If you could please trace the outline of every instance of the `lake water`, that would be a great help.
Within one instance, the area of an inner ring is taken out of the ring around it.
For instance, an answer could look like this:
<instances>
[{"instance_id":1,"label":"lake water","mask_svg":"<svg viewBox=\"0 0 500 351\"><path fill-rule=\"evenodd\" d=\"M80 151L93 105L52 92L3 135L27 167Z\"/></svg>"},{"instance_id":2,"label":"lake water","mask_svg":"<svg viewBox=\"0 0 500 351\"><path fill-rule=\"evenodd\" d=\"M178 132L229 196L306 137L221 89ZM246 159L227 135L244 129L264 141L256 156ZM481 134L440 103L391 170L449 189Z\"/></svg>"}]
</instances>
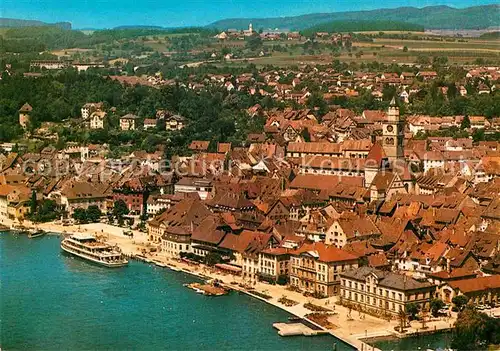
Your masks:
<instances>
[{"instance_id":1,"label":"lake water","mask_svg":"<svg viewBox=\"0 0 500 351\"><path fill-rule=\"evenodd\" d=\"M186 274L131 261L128 267L113 269L102 268L62 253L59 247L60 237L50 236L36 239L0 233L0 348L7 350L128 350L135 349L148 350L332 350L333 342L337 343L337 350L352 350L347 346L331 336L311 337L280 337L272 327L272 323L287 320L290 315L284 311L243 294L235 292L223 297L206 297L184 287L184 283L192 282L196 279Z\"/></svg>"},{"instance_id":2,"label":"lake water","mask_svg":"<svg viewBox=\"0 0 500 351\"><path fill-rule=\"evenodd\" d=\"M441 332L443 333L429 334L431 335L418 336L397 340L378 341L370 344L382 350L404 351L409 350L425 350L430 349L434 350L439 349L445 349L450 347L451 339L451 333Z\"/></svg>"},{"instance_id":3,"label":"lake water","mask_svg":"<svg viewBox=\"0 0 500 351\"><path fill-rule=\"evenodd\" d=\"M48 236L36 239L29 239L25 235L0 234L0 348L7 350L127 350L135 349L148 350L332 350L335 342L339 351L352 350L349 346L330 336L306 337L280 337L272 327L273 322L286 321L291 315L284 311L243 294L235 292L223 297L206 297L184 287L183 283L191 283L197 279L186 274L133 261L127 267L116 269L103 268L62 253L59 247L60 237ZM393 341L382 341L372 344L383 350L412 350L445 347L449 344L445 333Z\"/></svg>"}]
</instances>

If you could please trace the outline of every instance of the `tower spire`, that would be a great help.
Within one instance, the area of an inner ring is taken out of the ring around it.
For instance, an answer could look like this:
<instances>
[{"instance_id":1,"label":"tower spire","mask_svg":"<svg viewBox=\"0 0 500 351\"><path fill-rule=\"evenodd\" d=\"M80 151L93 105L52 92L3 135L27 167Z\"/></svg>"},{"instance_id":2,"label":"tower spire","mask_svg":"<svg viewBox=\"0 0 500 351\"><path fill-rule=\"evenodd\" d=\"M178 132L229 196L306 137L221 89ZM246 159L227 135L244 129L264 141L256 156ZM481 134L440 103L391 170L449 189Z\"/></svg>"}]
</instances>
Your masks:
<instances>
[{"instance_id":1,"label":"tower spire","mask_svg":"<svg viewBox=\"0 0 500 351\"><path fill-rule=\"evenodd\" d=\"M390 105L389 106L393 107L397 107L395 96L393 96L390 102Z\"/></svg>"}]
</instances>

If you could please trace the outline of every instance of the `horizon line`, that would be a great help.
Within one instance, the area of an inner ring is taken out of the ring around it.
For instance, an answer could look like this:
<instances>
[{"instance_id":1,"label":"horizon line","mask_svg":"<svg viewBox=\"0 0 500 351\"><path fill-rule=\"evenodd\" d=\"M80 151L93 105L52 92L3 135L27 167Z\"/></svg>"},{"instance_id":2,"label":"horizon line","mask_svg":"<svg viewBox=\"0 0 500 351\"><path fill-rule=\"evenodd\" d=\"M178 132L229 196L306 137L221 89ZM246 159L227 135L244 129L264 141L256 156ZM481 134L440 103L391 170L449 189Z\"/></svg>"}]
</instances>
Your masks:
<instances>
[{"instance_id":1,"label":"horizon line","mask_svg":"<svg viewBox=\"0 0 500 351\"><path fill-rule=\"evenodd\" d=\"M273 19L292 18L310 15L328 14L358 12L369 12L383 10L393 10L406 8L419 9L442 7L453 9L463 9L488 6L500 6L500 4L481 4L469 6L453 6L446 4L438 4L434 5L431 5L419 7L415 6L381 7L368 10L350 10L342 11L320 12L308 12L295 15L291 15L263 17L224 17L211 22L207 24L193 25L166 26L151 24L152 25L138 23L132 24L126 24L116 25L112 27L102 27L98 26L94 27L73 27L73 22L69 20L49 22L38 19L26 18L0 17L0 20L38 21L44 23L44 25L54 25L62 23L69 23L71 26L71 30L110 30L122 27L157 27L166 30L171 29L194 28L204 28L221 21L236 20L252 20ZM0 28L20 28L18 27L0 26Z\"/></svg>"}]
</instances>

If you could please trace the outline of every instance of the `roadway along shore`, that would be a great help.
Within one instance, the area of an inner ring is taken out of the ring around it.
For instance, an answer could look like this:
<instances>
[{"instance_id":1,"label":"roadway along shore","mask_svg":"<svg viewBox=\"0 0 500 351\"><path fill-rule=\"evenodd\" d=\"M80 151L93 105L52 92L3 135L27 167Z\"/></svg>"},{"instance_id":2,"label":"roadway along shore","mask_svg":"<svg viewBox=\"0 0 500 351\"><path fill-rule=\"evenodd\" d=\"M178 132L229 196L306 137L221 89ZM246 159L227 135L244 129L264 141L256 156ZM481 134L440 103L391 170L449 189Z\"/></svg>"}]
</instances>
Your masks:
<instances>
[{"instance_id":1,"label":"roadway along shore","mask_svg":"<svg viewBox=\"0 0 500 351\"><path fill-rule=\"evenodd\" d=\"M394 329L398 324L397 320L388 321L354 311L350 314L348 309L337 304L337 297L331 297L324 299L319 299L304 296L299 292L288 290L282 286L259 282L255 283L250 290L240 287L250 285L249 281L244 281L242 277L219 271L207 266L190 264L180 260L169 258L160 253L150 252L151 247L147 240L147 235L139 231L133 231L133 238L123 235L124 228L100 223L95 223L82 225L64 226L53 223L34 224L29 222L24 222L23 225L29 228L38 228L46 231L60 234L77 232L91 234L102 238L111 244L119 246L124 254L131 256L142 255L150 260L159 262L174 270L184 272L205 279L210 278L219 280L225 285L235 290L245 293L284 310L295 316L303 318L312 311L304 307L304 304L311 303L331 310L328 320L334 327L330 329L322 328L337 338L359 350L377 350L366 343L361 339L384 337L403 337L421 331L421 322L413 321L406 334L399 334ZM434 319L427 322L427 331L450 329L453 325L454 319ZM283 297L298 303L293 306L287 306L277 301ZM8 226L13 225L10 221L3 219L1 223ZM270 298L266 299L253 293L254 292L270 296Z\"/></svg>"}]
</instances>

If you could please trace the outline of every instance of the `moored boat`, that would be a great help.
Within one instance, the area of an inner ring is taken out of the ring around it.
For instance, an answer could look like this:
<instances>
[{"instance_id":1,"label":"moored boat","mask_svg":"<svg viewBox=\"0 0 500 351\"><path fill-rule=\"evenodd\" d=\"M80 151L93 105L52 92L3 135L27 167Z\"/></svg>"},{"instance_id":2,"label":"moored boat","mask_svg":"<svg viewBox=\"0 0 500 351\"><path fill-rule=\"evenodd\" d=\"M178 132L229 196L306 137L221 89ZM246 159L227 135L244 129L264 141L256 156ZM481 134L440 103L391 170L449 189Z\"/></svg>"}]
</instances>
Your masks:
<instances>
[{"instance_id":1,"label":"moored boat","mask_svg":"<svg viewBox=\"0 0 500 351\"><path fill-rule=\"evenodd\" d=\"M127 265L128 261L124 256L119 249L108 244L99 241L92 235L83 234L77 233L79 234L72 234L61 241L61 249L66 252L94 263L107 267L119 267Z\"/></svg>"},{"instance_id":2,"label":"moored boat","mask_svg":"<svg viewBox=\"0 0 500 351\"><path fill-rule=\"evenodd\" d=\"M29 230L28 237L32 239L35 238L43 236L47 233L46 232L40 229L36 230L30 231Z\"/></svg>"},{"instance_id":3,"label":"moored boat","mask_svg":"<svg viewBox=\"0 0 500 351\"><path fill-rule=\"evenodd\" d=\"M157 260L153 260L152 262L157 266L164 268L168 266L162 262Z\"/></svg>"},{"instance_id":4,"label":"moored boat","mask_svg":"<svg viewBox=\"0 0 500 351\"><path fill-rule=\"evenodd\" d=\"M11 227L11 231L17 234L28 234L28 228L23 226L24 225L14 225Z\"/></svg>"}]
</instances>

